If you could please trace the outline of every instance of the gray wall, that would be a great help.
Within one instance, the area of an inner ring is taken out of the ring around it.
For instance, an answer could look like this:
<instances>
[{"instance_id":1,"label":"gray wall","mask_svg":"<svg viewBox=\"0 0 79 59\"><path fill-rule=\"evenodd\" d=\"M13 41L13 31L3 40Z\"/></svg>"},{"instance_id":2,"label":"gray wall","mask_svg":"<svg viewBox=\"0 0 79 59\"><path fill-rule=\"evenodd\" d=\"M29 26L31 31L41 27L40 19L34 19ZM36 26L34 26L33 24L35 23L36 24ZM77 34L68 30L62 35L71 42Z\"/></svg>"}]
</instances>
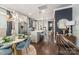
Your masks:
<instances>
[{"instance_id":1,"label":"gray wall","mask_svg":"<svg viewBox=\"0 0 79 59\"><path fill-rule=\"evenodd\" d=\"M77 25L73 26L73 33L75 37L76 35L77 39L76 44L79 48L79 5L72 5L73 7L73 20L77 21L76 22L76 24Z\"/></svg>"}]
</instances>

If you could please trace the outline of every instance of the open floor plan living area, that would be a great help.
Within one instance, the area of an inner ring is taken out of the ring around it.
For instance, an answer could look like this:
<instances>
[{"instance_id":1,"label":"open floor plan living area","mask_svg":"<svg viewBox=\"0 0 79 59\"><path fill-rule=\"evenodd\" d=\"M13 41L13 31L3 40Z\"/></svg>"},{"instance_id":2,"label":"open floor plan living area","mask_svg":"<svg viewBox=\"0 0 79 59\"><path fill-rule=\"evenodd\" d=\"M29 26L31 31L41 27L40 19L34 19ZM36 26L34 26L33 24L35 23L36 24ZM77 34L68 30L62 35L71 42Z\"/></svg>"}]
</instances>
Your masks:
<instances>
[{"instance_id":1,"label":"open floor plan living area","mask_svg":"<svg viewBox=\"0 0 79 59\"><path fill-rule=\"evenodd\" d=\"M79 4L0 4L0 55L79 55Z\"/></svg>"}]
</instances>

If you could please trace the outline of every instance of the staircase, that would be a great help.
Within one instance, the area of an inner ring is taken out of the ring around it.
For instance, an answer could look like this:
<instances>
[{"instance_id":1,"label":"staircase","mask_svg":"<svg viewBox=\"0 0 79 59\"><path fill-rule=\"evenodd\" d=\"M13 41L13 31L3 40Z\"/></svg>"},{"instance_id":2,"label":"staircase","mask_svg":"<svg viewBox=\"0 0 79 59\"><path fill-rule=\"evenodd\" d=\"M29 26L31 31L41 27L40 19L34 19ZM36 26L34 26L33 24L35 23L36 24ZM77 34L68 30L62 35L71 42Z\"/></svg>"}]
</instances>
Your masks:
<instances>
[{"instance_id":1,"label":"staircase","mask_svg":"<svg viewBox=\"0 0 79 59\"><path fill-rule=\"evenodd\" d=\"M66 38L61 34L57 34L56 37L56 44L58 48L57 47L57 51L58 55L78 55L79 53L79 48L74 44Z\"/></svg>"}]
</instances>

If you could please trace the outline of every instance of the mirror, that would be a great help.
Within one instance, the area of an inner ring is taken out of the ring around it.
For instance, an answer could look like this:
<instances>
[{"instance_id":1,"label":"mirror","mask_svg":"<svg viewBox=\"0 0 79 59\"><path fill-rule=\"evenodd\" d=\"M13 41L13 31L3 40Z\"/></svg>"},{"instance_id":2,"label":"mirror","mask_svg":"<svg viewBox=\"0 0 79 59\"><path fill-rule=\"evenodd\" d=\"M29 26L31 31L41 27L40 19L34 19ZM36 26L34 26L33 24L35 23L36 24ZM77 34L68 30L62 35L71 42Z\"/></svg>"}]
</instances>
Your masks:
<instances>
[{"instance_id":1,"label":"mirror","mask_svg":"<svg viewBox=\"0 0 79 59\"><path fill-rule=\"evenodd\" d=\"M60 19L57 23L57 27L60 29L67 29L66 23L69 21L66 19Z\"/></svg>"},{"instance_id":2,"label":"mirror","mask_svg":"<svg viewBox=\"0 0 79 59\"><path fill-rule=\"evenodd\" d=\"M67 29L66 23L68 22L68 19L60 19L57 23L57 27L63 31L63 35L65 35L65 32Z\"/></svg>"},{"instance_id":3,"label":"mirror","mask_svg":"<svg viewBox=\"0 0 79 59\"><path fill-rule=\"evenodd\" d=\"M6 35L7 23L6 17L4 17L1 13L0 15L0 37L2 37Z\"/></svg>"}]
</instances>

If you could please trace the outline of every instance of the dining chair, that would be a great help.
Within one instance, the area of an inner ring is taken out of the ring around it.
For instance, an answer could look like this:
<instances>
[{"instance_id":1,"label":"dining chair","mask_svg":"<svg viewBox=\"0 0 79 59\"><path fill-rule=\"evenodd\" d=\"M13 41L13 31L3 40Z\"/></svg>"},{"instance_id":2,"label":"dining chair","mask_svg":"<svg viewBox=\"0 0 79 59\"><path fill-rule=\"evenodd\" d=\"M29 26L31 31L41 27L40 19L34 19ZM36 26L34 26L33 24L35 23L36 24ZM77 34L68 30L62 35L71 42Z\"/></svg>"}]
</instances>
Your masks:
<instances>
[{"instance_id":1,"label":"dining chair","mask_svg":"<svg viewBox=\"0 0 79 59\"><path fill-rule=\"evenodd\" d=\"M25 39L25 40L16 44L16 50L21 50L25 48L28 48L30 44L31 40L29 39Z\"/></svg>"},{"instance_id":2,"label":"dining chair","mask_svg":"<svg viewBox=\"0 0 79 59\"><path fill-rule=\"evenodd\" d=\"M0 55L12 55L12 48L11 50L12 45L8 45L2 48L0 48Z\"/></svg>"}]
</instances>

